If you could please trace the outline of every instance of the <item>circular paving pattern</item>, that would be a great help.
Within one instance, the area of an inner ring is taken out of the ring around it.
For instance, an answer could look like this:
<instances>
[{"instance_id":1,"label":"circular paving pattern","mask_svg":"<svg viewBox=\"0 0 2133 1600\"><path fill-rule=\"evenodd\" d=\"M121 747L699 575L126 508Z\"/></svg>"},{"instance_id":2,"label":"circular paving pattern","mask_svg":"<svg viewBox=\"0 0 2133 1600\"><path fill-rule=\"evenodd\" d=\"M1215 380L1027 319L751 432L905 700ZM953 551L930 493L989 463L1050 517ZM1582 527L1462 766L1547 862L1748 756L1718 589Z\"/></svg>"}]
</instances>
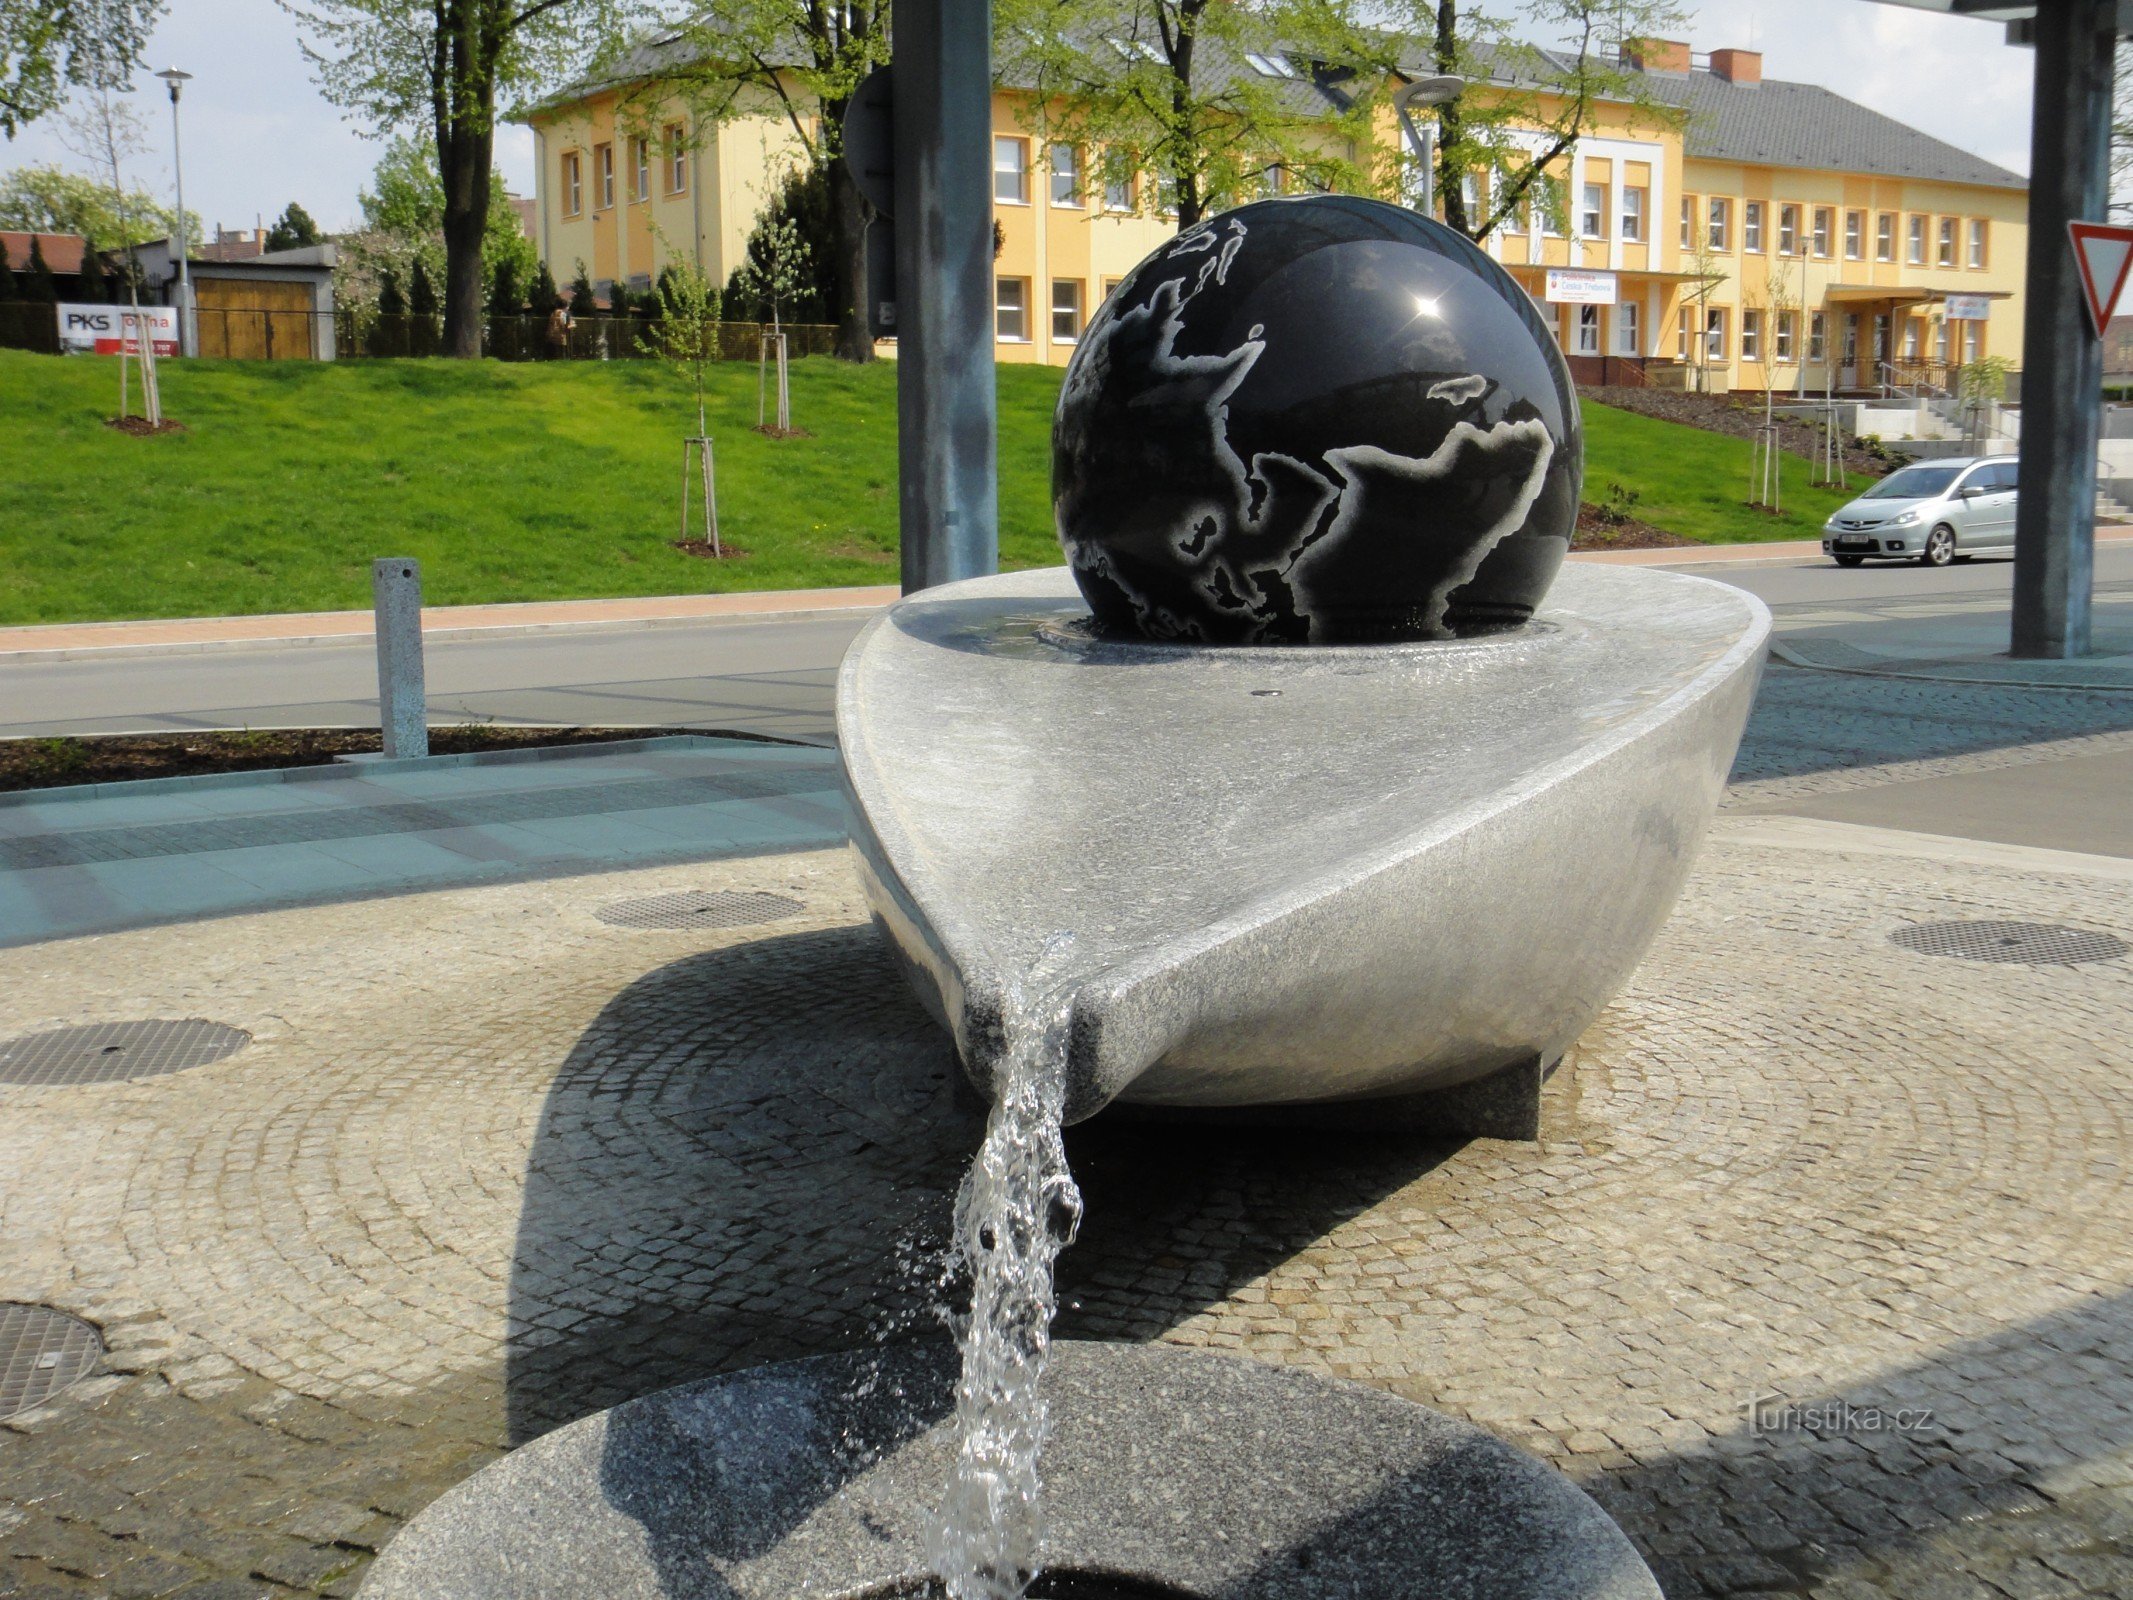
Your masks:
<instances>
[{"instance_id":1,"label":"circular paving pattern","mask_svg":"<svg viewBox=\"0 0 2133 1600\"><path fill-rule=\"evenodd\" d=\"M596 913L600 921L616 927L647 930L670 930L690 928L725 929L757 925L794 916L804 909L802 903L784 896L764 892L694 891L659 895L623 901L601 907Z\"/></svg>"},{"instance_id":2,"label":"circular paving pattern","mask_svg":"<svg viewBox=\"0 0 2133 1600\"><path fill-rule=\"evenodd\" d=\"M112 1022L46 1032L0 1042L0 1083L45 1087L117 1082L158 1076L221 1060L251 1043L249 1032L210 1021L191 1019Z\"/></svg>"},{"instance_id":3,"label":"circular paving pattern","mask_svg":"<svg viewBox=\"0 0 2133 1600\"><path fill-rule=\"evenodd\" d=\"M1914 953L1990 963L2041 965L2076 965L2120 959L2128 953L2128 943L2112 934L2051 924L2000 920L1965 920L1912 924L1890 934L1891 942Z\"/></svg>"},{"instance_id":4,"label":"circular paving pattern","mask_svg":"<svg viewBox=\"0 0 2133 1600\"><path fill-rule=\"evenodd\" d=\"M35 1408L93 1371L104 1347L98 1332L90 1324L44 1306L0 1303L0 1421Z\"/></svg>"}]
</instances>

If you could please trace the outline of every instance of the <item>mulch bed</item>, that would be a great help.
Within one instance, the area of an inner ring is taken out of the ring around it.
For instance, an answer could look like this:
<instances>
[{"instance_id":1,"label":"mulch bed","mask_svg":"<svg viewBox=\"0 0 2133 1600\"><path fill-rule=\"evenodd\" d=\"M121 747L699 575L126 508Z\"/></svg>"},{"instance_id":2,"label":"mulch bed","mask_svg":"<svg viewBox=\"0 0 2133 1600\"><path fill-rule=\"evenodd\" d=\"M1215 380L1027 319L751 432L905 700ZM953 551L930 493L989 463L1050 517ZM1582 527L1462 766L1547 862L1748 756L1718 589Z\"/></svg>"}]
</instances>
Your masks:
<instances>
[{"instance_id":1,"label":"mulch bed","mask_svg":"<svg viewBox=\"0 0 2133 1600\"><path fill-rule=\"evenodd\" d=\"M129 416L105 419L105 426L133 437L147 437L160 434L181 433L188 431L184 424L168 419L153 425L145 417Z\"/></svg>"},{"instance_id":2,"label":"mulch bed","mask_svg":"<svg viewBox=\"0 0 2133 1600\"><path fill-rule=\"evenodd\" d=\"M325 765L339 755L378 752L382 743L378 731L310 729L18 739L0 741L0 792L141 779ZM430 729L432 755L611 742L703 730L646 728L613 729L473 726Z\"/></svg>"},{"instance_id":3,"label":"mulch bed","mask_svg":"<svg viewBox=\"0 0 2133 1600\"><path fill-rule=\"evenodd\" d=\"M1744 439L1753 438L1765 422L1762 401L1682 391L1622 386L1588 386L1579 393L1603 404L1655 418ZM1813 461L1821 459L1819 430L1803 422L1776 416L1782 449ZM1847 470L1878 479L1899 462L1848 443L1844 453Z\"/></svg>"},{"instance_id":4,"label":"mulch bed","mask_svg":"<svg viewBox=\"0 0 2133 1600\"><path fill-rule=\"evenodd\" d=\"M1580 505L1578 521L1571 546L1572 551L1673 548L1696 545L1697 541L1676 535L1634 518L1611 519L1589 502Z\"/></svg>"}]
</instances>

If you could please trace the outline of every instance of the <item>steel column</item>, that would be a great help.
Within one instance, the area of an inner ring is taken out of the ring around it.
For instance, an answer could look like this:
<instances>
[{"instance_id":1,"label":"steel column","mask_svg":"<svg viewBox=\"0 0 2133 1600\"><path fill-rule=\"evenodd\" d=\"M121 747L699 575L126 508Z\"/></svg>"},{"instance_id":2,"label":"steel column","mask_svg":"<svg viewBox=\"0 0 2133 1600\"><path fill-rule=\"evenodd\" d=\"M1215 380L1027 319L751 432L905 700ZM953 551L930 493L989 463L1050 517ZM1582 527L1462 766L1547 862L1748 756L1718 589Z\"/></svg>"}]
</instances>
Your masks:
<instances>
[{"instance_id":1,"label":"steel column","mask_svg":"<svg viewBox=\"0 0 2133 1600\"><path fill-rule=\"evenodd\" d=\"M2020 473L2010 652L2016 657L2059 659L2083 656L2090 648L2096 466L2101 404L2102 343L2090 324L2067 231L2068 221L2106 219L2117 0L2058 0L2039 7L2034 25L2036 50L2023 363Z\"/></svg>"},{"instance_id":2,"label":"steel column","mask_svg":"<svg viewBox=\"0 0 2133 1600\"><path fill-rule=\"evenodd\" d=\"M991 195L990 0L898 0L894 24L897 313L901 571L904 592L998 570L993 241Z\"/></svg>"}]
</instances>

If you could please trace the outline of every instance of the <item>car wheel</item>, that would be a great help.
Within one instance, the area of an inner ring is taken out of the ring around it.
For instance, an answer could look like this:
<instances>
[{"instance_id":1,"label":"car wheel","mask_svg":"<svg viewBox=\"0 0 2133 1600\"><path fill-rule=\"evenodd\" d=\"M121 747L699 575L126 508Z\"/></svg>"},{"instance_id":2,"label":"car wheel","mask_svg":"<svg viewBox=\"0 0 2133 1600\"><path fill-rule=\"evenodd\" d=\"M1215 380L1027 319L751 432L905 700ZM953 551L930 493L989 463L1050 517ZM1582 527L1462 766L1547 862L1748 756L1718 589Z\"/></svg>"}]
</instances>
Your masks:
<instances>
[{"instance_id":1,"label":"car wheel","mask_svg":"<svg viewBox=\"0 0 2133 1600\"><path fill-rule=\"evenodd\" d=\"M1865 557L1861 555L1852 554L1850 555L1836 555L1833 559L1838 566L1848 568L1856 568L1863 564Z\"/></svg>"},{"instance_id":2,"label":"car wheel","mask_svg":"<svg viewBox=\"0 0 2133 1600\"><path fill-rule=\"evenodd\" d=\"M1918 559L1920 564L1933 567L1945 567L1953 562L1956 552L1956 542L1953 530L1945 525L1934 528L1929 535Z\"/></svg>"}]
</instances>

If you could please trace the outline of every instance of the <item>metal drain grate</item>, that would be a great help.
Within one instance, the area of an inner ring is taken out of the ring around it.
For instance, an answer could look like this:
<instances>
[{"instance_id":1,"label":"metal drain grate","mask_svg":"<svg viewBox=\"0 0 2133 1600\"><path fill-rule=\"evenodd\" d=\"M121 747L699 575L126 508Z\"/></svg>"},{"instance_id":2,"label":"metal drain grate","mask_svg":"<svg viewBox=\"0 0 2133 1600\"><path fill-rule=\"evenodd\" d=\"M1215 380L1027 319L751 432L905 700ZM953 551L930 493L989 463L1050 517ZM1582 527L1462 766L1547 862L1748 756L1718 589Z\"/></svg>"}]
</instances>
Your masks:
<instances>
[{"instance_id":1,"label":"metal drain grate","mask_svg":"<svg viewBox=\"0 0 2133 1600\"><path fill-rule=\"evenodd\" d=\"M1916 953L1992 963L2047 965L2073 965L2115 960L2129 954L2128 942L2110 934L2056 925L2002 920L1968 920L1909 925L1890 934L1891 942Z\"/></svg>"},{"instance_id":2,"label":"metal drain grate","mask_svg":"<svg viewBox=\"0 0 2133 1600\"><path fill-rule=\"evenodd\" d=\"M42 1086L66 1086L123 1081L170 1073L216 1061L235 1053L252 1041L249 1033L203 1019L113 1022L73 1028L0 1041L0 1083Z\"/></svg>"},{"instance_id":3,"label":"metal drain grate","mask_svg":"<svg viewBox=\"0 0 2133 1600\"><path fill-rule=\"evenodd\" d=\"M86 1322L43 1306L0 1302L0 1421L37 1407L93 1371L104 1347L97 1330Z\"/></svg>"},{"instance_id":4,"label":"metal drain grate","mask_svg":"<svg viewBox=\"0 0 2133 1600\"><path fill-rule=\"evenodd\" d=\"M744 927L787 918L805 909L801 902L779 895L760 892L718 891L671 893L615 903L599 908L596 914L601 921L617 927L658 930Z\"/></svg>"}]
</instances>

